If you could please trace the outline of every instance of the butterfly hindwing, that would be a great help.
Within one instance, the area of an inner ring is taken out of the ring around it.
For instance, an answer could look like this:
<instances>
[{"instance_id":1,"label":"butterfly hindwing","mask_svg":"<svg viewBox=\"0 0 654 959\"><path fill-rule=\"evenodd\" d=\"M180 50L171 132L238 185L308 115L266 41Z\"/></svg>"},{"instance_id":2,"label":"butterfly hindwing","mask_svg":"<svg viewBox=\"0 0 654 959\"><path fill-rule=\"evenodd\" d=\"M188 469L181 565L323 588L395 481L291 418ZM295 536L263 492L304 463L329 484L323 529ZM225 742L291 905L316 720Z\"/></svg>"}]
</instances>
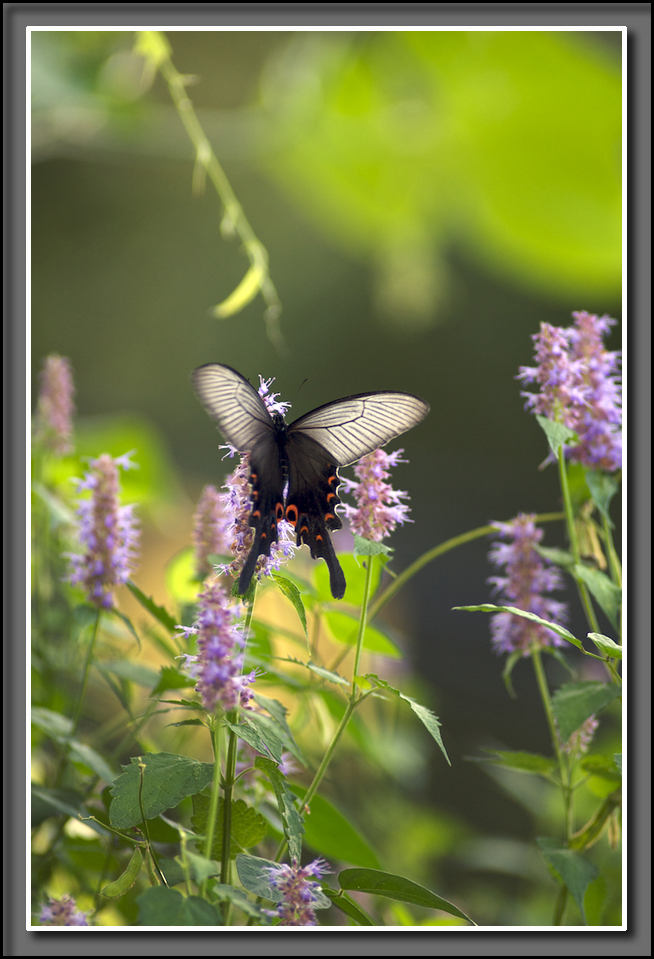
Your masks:
<instances>
[{"instance_id":1,"label":"butterfly hindwing","mask_svg":"<svg viewBox=\"0 0 654 959\"><path fill-rule=\"evenodd\" d=\"M285 512L285 518L295 529L297 546L304 542L309 546L312 558L322 557L328 565L332 595L337 599L343 598L346 586L345 577L334 550L329 533L342 527L342 522L336 512L336 507L340 502L337 491L340 482L336 465L328 453L314 440L300 432L289 433L286 449L288 476L288 489Z\"/></svg>"},{"instance_id":2,"label":"butterfly hindwing","mask_svg":"<svg viewBox=\"0 0 654 959\"><path fill-rule=\"evenodd\" d=\"M260 555L269 556L271 545L278 541L278 525L280 520L284 518L284 494L285 478L278 445L273 434L249 453L249 457L252 510L249 517L249 525L254 528L253 542L239 578L239 591L242 595L247 590Z\"/></svg>"}]
</instances>

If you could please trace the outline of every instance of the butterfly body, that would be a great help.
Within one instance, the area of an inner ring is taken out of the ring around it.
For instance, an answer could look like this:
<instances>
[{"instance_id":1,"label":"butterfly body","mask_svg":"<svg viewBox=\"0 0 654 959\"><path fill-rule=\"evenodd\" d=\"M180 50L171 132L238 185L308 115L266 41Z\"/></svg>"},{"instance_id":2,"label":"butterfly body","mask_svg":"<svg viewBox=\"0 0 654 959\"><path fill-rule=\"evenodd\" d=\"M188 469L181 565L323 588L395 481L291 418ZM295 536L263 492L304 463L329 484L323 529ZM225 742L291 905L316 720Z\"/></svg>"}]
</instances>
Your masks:
<instances>
[{"instance_id":1,"label":"butterfly body","mask_svg":"<svg viewBox=\"0 0 654 959\"><path fill-rule=\"evenodd\" d=\"M283 518L295 528L297 545L307 543L313 558L324 558L329 569L332 596L342 599L347 585L329 534L343 526L335 508L341 503L337 492L339 484L338 468L355 462L422 420L429 410L428 404L412 394L395 392L357 394L323 405L287 425L280 413L271 414L258 393L244 377L230 367L218 364L208 364L195 370L192 380L199 399L217 423L226 440L241 453L248 453L253 506L248 523L254 528L253 544L239 578L239 593L247 590L260 555L269 555L271 545L278 540L278 524Z\"/></svg>"}]
</instances>

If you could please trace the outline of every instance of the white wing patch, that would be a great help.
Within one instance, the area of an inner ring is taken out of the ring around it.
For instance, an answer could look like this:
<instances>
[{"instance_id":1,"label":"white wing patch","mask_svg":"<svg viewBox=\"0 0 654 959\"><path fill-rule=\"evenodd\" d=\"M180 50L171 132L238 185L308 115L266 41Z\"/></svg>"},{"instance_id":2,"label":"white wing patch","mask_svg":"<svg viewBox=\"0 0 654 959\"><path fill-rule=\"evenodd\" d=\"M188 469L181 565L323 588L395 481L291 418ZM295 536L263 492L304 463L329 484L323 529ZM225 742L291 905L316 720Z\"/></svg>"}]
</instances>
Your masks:
<instances>
[{"instance_id":1,"label":"white wing patch","mask_svg":"<svg viewBox=\"0 0 654 959\"><path fill-rule=\"evenodd\" d=\"M217 423L225 439L240 452L251 451L268 431L274 431L273 421L257 391L241 374L227 366L216 364L207 364L195 370L193 374L193 384L199 399L209 414Z\"/></svg>"},{"instance_id":2,"label":"white wing patch","mask_svg":"<svg viewBox=\"0 0 654 959\"><path fill-rule=\"evenodd\" d=\"M315 440L333 457L337 466L347 466L418 424L429 413L429 405L416 395L399 392L379 392L356 395L324 405L300 418L289 427L289 432L299 431Z\"/></svg>"}]
</instances>

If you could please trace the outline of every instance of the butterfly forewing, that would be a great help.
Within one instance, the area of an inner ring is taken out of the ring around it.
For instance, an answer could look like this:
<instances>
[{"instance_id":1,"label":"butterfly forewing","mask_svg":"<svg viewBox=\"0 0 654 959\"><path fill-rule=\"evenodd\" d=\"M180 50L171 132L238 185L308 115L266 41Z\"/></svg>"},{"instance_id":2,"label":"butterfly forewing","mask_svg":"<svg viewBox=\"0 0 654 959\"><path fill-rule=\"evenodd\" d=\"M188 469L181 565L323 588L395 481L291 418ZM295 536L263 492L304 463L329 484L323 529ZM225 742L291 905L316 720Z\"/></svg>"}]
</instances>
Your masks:
<instances>
[{"instance_id":1,"label":"butterfly forewing","mask_svg":"<svg viewBox=\"0 0 654 959\"><path fill-rule=\"evenodd\" d=\"M274 432L273 422L259 394L249 382L236 371L229 367L217 364L208 364L195 370L193 374L193 382L195 390L201 402L211 417L216 420L225 439L240 452L247 452L262 441L262 437Z\"/></svg>"},{"instance_id":2,"label":"butterfly forewing","mask_svg":"<svg viewBox=\"0 0 654 959\"><path fill-rule=\"evenodd\" d=\"M300 432L312 438L326 450L338 466L347 466L419 423L429 411L429 405L416 395L400 392L379 392L351 396L322 406L300 418L289 426L289 434Z\"/></svg>"}]
</instances>

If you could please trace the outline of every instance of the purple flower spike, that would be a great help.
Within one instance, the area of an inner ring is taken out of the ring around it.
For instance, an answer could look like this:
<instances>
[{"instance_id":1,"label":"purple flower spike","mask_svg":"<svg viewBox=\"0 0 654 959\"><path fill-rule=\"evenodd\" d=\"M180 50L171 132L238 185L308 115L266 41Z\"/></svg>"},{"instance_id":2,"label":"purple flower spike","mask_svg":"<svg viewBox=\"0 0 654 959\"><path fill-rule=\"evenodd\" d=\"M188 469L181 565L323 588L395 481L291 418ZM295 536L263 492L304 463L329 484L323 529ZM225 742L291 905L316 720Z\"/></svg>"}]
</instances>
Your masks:
<instances>
[{"instance_id":1,"label":"purple flower spike","mask_svg":"<svg viewBox=\"0 0 654 959\"><path fill-rule=\"evenodd\" d=\"M203 705L212 714L218 706L227 712L239 706L247 708L252 694L248 687L257 678L256 670L245 676L241 675L243 656L242 650L243 640L236 622L238 617L235 609L228 607L225 591L217 579L206 584L199 598L199 618L194 627L185 629L186 634L195 633L197 638L198 655L184 655L184 664L192 678L197 680L196 691L200 693Z\"/></svg>"},{"instance_id":2,"label":"purple flower spike","mask_svg":"<svg viewBox=\"0 0 654 959\"><path fill-rule=\"evenodd\" d=\"M114 605L113 593L116 587L125 583L129 578L136 565L139 534L133 506L120 506L118 465L125 469L135 467L128 459L130 453L116 459L104 453L96 460L90 462L91 469L78 484L78 491L91 490L90 498L79 502L77 512L80 522L79 537L85 549L84 554L68 554L72 568L69 579L72 584L84 586L89 601L99 607L110 608Z\"/></svg>"},{"instance_id":3,"label":"purple flower spike","mask_svg":"<svg viewBox=\"0 0 654 959\"><path fill-rule=\"evenodd\" d=\"M619 353L606 351L603 345L603 338L616 321L607 316L600 317L583 311L573 313L575 325L565 329L542 324L540 332L532 337L536 344L535 358L538 366L521 368L517 378L527 382L535 382L540 385L540 394L522 393L526 400L525 408L563 424L577 433L580 444L565 451L569 459L595 469L614 471L620 468L622 455L621 416L621 399L619 383Z\"/></svg>"},{"instance_id":4,"label":"purple flower spike","mask_svg":"<svg viewBox=\"0 0 654 959\"><path fill-rule=\"evenodd\" d=\"M210 554L223 554L229 551L227 536L227 528L229 520L224 508L224 497L211 485L207 485L203 489L194 518L193 538L196 570L199 576L205 576L211 572L212 568L207 558Z\"/></svg>"},{"instance_id":5,"label":"purple flower spike","mask_svg":"<svg viewBox=\"0 0 654 959\"><path fill-rule=\"evenodd\" d=\"M357 504L357 508L344 504L344 512L350 523L353 532L371 541L379 541L391 533L397 525L412 521L408 519L409 506L400 501L408 496L407 492L396 491L386 481L390 476L389 468L408 461L400 459L402 449L389 454L379 449L359 459L353 468L359 483L343 477L342 482L346 492L353 493Z\"/></svg>"},{"instance_id":6,"label":"purple flower spike","mask_svg":"<svg viewBox=\"0 0 654 959\"><path fill-rule=\"evenodd\" d=\"M36 426L36 435L44 445L58 455L64 455L73 451L72 437L73 433L72 420L75 410L73 401L74 389L70 360L53 353L45 359L40 376L40 388L37 405Z\"/></svg>"},{"instance_id":7,"label":"purple flower spike","mask_svg":"<svg viewBox=\"0 0 654 959\"><path fill-rule=\"evenodd\" d=\"M283 898L275 910L268 910L269 915L281 918L280 925L293 926L312 926L317 924L314 908L317 901L317 893L320 889L319 883L310 879L311 875L317 880L324 874L331 871L324 860L317 859L301 868L295 859L291 865L286 864L270 867L270 884L281 893Z\"/></svg>"},{"instance_id":8,"label":"purple flower spike","mask_svg":"<svg viewBox=\"0 0 654 959\"><path fill-rule=\"evenodd\" d=\"M534 548L542 540L543 532L534 525L535 515L519 514L517 518L507 523L496 522L491 524L496 527L500 536L512 542L496 543L489 552L489 558L494 565L505 568L508 575L492 577L488 580L501 595L498 604L514 606L561 625L567 621L567 605L542 595L563 587L563 581L558 569L546 564ZM550 646L566 646L566 641L545 627L513 614L501 612L491 616L492 643L497 653L513 652L520 649L527 656L534 641L539 647Z\"/></svg>"},{"instance_id":9,"label":"purple flower spike","mask_svg":"<svg viewBox=\"0 0 654 959\"><path fill-rule=\"evenodd\" d=\"M87 914L77 910L75 899L69 895L65 895L59 900L50 897L48 904L44 905L40 915L39 920L42 925L67 926L88 926Z\"/></svg>"}]
</instances>

